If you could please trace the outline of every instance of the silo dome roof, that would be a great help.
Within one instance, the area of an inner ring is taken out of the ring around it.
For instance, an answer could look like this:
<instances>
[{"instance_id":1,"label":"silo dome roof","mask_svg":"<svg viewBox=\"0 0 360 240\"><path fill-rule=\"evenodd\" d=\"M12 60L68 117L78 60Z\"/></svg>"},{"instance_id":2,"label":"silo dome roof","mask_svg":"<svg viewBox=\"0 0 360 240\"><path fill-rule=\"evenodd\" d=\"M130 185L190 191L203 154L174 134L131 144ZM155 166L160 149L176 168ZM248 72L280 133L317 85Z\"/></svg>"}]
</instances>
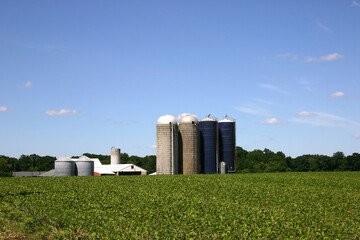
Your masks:
<instances>
[{"instance_id":1,"label":"silo dome roof","mask_svg":"<svg viewBox=\"0 0 360 240\"><path fill-rule=\"evenodd\" d=\"M177 121L175 117L171 115L167 114L165 115L164 115L160 117L159 118L157 121L157 125L168 124L177 124Z\"/></svg>"},{"instance_id":2,"label":"silo dome roof","mask_svg":"<svg viewBox=\"0 0 360 240\"><path fill-rule=\"evenodd\" d=\"M55 161L74 161L74 160L66 156L63 156L59 158Z\"/></svg>"},{"instance_id":3,"label":"silo dome roof","mask_svg":"<svg viewBox=\"0 0 360 240\"><path fill-rule=\"evenodd\" d=\"M224 120L219 121L219 123L224 122L234 122L234 120L226 119L222 119Z\"/></svg>"},{"instance_id":4,"label":"silo dome roof","mask_svg":"<svg viewBox=\"0 0 360 240\"><path fill-rule=\"evenodd\" d=\"M201 120L200 122L207 121L216 121L216 120L208 117L206 118Z\"/></svg>"},{"instance_id":5,"label":"silo dome roof","mask_svg":"<svg viewBox=\"0 0 360 240\"><path fill-rule=\"evenodd\" d=\"M88 157L84 155L83 155L79 157L78 161L94 161Z\"/></svg>"},{"instance_id":6,"label":"silo dome roof","mask_svg":"<svg viewBox=\"0 0 360 240\"><path fill-rule=\"evenodd\" d=\"M192 124L194 121L194 123L198 123L198 119L195 116L191 115L186 115L184 116L180 119L179 124Z\"/></svg>"}]
</instances>

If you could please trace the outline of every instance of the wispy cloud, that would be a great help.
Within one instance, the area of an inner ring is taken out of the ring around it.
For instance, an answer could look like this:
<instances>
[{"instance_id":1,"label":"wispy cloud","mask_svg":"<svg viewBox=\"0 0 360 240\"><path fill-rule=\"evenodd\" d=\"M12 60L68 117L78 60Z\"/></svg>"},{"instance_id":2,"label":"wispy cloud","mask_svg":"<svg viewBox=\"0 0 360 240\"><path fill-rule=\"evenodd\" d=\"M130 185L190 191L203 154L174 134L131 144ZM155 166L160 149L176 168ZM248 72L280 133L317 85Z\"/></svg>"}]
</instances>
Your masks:
<instances>
[{"instance_id":1,"label":"wispy cloud","mask_svg":"<svg viewBox=\"0 0 360 240\"><path fill-rule=\"evenodd\" d=\"M62 109L58 111L54 110L49 110L45 111L45 114L49 116L61 116L74 115L78 114L78 111L76 110Z\"/></svg>"},{"instance_id":2,"label":"wispy cloud","mask_svg":"<svg viewBox=\"0 0 360 240\"><path fill-rule=\"evenodd\" d=\"M343 97L346 95L342 92L336 92L330 95L331 98L336 98Z\"/></svg>"},{"instance_id":3,"label":"wispy cloud","mask_svg":"<svg viewBox=\"0 0 360 240\"><path fill-rule=\"evenodd\" d=\"M360 134L356 134L352 136L354 137L352 138L360 139Z\"/></svg>"},{"instance_id":4,"label":"wispy cloud","mask_svg":"<svg viewBox=\"0 0 360 240\"><path fill-rule=\"evenodd\" d=\"M241 112L250 114L254 115L263 116L270 116L270 115L267 110L264 109L256 106L256 105L249 104L245 104L243 105L235 108L235 109Z\"/></svg>"},{"instance_id":5,"label":"wispy cloud","mask_svg":"<svg viewBox=\"0 0 360 240\"><path fill-rule=\"evenodd\" d=\"M298 116L301 116L301 118L293 118L292 121L297 123L313 125L317 126L338 127L356 127L356 128L360 127L360 122L355 121L339 116L336 115L323 112L312 112L305 111L298 113Z\"/></svg>"},{"instance_id":6,"label":"wispy cloud","mask_svg":"<svg viewBox=\"0 0 360 240\"><path fill-rule=\"evenodd\" d=\"M319 22L317 22L317 26L319 27L328 33L332 33L332 30L330 28L323 24Z\"/></svg>"},{"instance_id":7,"label":"wispy cloud","mask_svg":"<svg viewBox=\"0 0 360 240\"><path fill-rule=\"evenodd\" d=\"M269 105L273 104L273 102L263 99L259 98L251 98L251 100L261 103L263 103Z\"/></svg>"},{"instance_id":8,"label":"wispy cloud","mask_svg":"<svg viewBox=\"0 0 360 240\"><path fill-rule=\"evenodd\" d=\"M151 147L149 148L156 149L156 145L151 145L153 146L149 146Z\"/></svg>"},{"instance_id":9,"label":"wispy cloud","mask_svg":"<svg viewBox=\"0 0 360 240\"><path fill-rule=\"evenodd\" d=\"M0 106L0 112L7 112L8 111L8 107L4 106Z\"/></svg>"},{"instance_id":10,"label":"wispy cloud","mask_svg":"<svg viewBox=\"0 0 360 240\"><path fill-rule=\"evenodd\" d=\"M276 118L274 117L272 118L268 118L264 121L259 122L256 124L265 125L285 125L288 123L285 121L280 121Z\"/></svg>"},{"instance_id":11,"label":"wispy cloud","mask_svg":"<svg viewBox=\"0 0 360 240\"><path fill-rule=\"evenodd\" d=\"M302 111L297 114L299 116L313 116L314 114L310 112L306 111Z\"/></svg>"},{"instance_id":12,"label":"wispy cloud","mask_svg":"<svg viewBox=\"0 0 360 240\"><path fill-rule=\"evenodd\" d=\"M282 53L284 54L279 54L274 57L277 58L285 58L293 60L297 60L298 59L298 55L297 54L287 53Z\"/></svg>"},{"instance_id":13,"label":"wispy cloud","mask_svg":"<svg viewBox=\"0 0 360 240\"><path fill-rule=\"evenodd\" d=\"M328 55L317 57L315 57L309 56L305 58L305 61L311 62L316 61L332 61L340 59L344 57L343 55L337 53L333 53Z\"/></svg>"},{"instance_id":14,"label":"wispy cloud","mask_svg":"<svg viewBox=\"0 0 360 240\"><path fill-rule=\"evenodd\" d=\"M310 91L312 90L311 86L314 85L310 82L306 81L300 81L299 84L303 86L305 90Z\"/></svg>"},{"instance_id":15,"label":"wispy cloud","mask_svg":"<svg viewBox=\"0 0 360 240\"><path fill-rule=\"evenodd\" d=\"M352 5L352 6L359 7L360 7L360 2L356 0L353 0Z\"/></svg>"},{"instance_id":16,"label":"wispy cloud","mask_svg":"<svg viewBox=\"0 0 360 240\"><path fill-rule=\"evenodd\" d=\"M262 88L267 89L281 93L287 93L280 88L280 87L270 84L264 83L260 83L262 84L257 85Z\"/></svg>"},{"instance_id":17,"label":"wispy cloud","mask_svg":"<svg viewBox=\"0 0 360 240\"><path fill-rule=\"evenodd\" d=\"M27 82L20 86L18 87L21 88L31 88L32 86L32 82L31 81L27 81Z\"/></svg>"}]
</instances>

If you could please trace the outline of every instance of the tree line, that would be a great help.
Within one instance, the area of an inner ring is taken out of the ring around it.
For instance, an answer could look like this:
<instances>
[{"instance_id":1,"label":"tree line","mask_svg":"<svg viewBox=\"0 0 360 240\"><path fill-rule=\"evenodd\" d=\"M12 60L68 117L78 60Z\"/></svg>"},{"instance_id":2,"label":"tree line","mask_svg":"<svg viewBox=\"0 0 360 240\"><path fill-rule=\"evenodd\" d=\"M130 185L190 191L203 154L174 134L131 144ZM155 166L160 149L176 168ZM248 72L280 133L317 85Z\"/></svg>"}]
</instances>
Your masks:
<instances>
[{"instance_id":1,"label":"tree line","mask_svg":"<svg viewBox=\"0 0 360 240\"><path fill-rule=\"evenodd\" d=\"M279 172L294 171L294 172L317 171L360 171L360 154L356 153L346 156L341 152L336 152L331 156L312 154L307 154L294 158L287 156L281 152L273 152L269 149L259 150L247 151L241 147L237 147L237 154L236 169L237 173ZM34 154L29 155L21 155L19 159L0 155L0 177L12 176L12 171L48 171L54 168L54 162L57 157L47 156L41 156ZM121 164L132 163L146 170L151 173L156 171L156 155L151 155L140 157L134 155L130 156L126 153L121 153ZM98 158L102 164L110 164L110 155L106 155L85 153L89 158ZM73 156L73 158L78 158L78 156Z\"/></svg>"}]
</instances>

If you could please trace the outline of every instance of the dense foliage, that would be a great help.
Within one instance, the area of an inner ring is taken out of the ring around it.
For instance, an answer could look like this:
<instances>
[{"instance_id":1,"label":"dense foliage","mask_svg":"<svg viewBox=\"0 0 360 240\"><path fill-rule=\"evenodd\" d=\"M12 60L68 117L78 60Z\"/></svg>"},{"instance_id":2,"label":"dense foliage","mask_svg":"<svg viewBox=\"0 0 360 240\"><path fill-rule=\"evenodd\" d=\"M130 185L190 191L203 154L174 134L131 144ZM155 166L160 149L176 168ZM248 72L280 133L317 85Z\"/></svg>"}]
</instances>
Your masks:
<instances>
[{"instance_id":1,"label":"dense foliage","mask_svg":"<svg viewBox=\"0 0 360 240\"><path fill-rule=\"evenodd\" d=\"M219 175L133 176L39 178L0 178L0 238L9 239L179 239L324 239L360 239L360 172L307 172L305 173L275 173Z\"/></svg>"},{"instance_id":2,"label":"dense foliage","mask_svg":"<svg viewBox=\"0 0 360 240\"><path fill-rule=\"evenodd\" d=\"M334 152L333 156L317 155L304 155L294 158L286 157L284 153L280 152L275 153L268 149L261 150L247 151L240 147L237 147L237 160L236 165L237 169L237 173L264 172L279 172L292 171L296 172L313 171L360 171L360 153L355 153L346 157L342 152ZM54 168L55 157L47 156L40 156L34 154L30 155L23 155L18 159L0 155L0 164L2 171L0 171L0 176L11 176L12 170L19 171L47 171ZM156 156L152 155L141 157L134 155L130 156L126 153L121 153L121 163L132 163L142 168L146 169L148 173L152 173L156 171ZM110 155L83 153L90 158L98 158L104 164L110 164ZM72 156L76 158L80 156Z\"/></svg>"},{"instance_id":3,"label":"dense foliage","mask_svg":"<svg viewBox=\"0 0 360 240\"><path fill-rule=\"evenodd\" d=\"M334 153L333 156L317 155L311 155L309 154L300 156L295 158L287 157L281 152L274 153L268 149L260 150L256 150L249 152L240 147L237 147L237 173L260 172L279 172L292 171L296 172L313 171L360 171L360 153L353 153L352 155L346 156L341 152Z\"/></svg>"}]
</instances>

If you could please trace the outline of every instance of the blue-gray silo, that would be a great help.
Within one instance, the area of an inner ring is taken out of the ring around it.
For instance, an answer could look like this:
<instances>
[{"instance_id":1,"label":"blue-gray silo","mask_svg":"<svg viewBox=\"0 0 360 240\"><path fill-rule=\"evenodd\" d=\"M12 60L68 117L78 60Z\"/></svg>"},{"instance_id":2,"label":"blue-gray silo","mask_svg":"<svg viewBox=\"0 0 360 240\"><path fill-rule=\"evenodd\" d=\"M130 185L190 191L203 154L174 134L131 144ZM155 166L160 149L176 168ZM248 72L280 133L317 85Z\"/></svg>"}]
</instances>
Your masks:
<instances>
[{"instance_id":1,"label":"blue-gray silo","mask_svg":"<svg viewBox=\"0 0 360 240\"><path fill-rule=\"evenodd\" d=\"M209 114L208 117L200 121L199 124L200 138L201 160L202 172L206 174L214 174L218 173L218 123L215 117L211 118L211 114Z\"/></svg>"},{"instance_id":2,"label":"blue-gray silo","mask_svg":"<svg viewBox=\"0 0 360 240\"><path fill-rule=\"evenodd\" d=\"M55 174L53 174L57 177L58 176L76 176L76 165L74 160L66 156L65 156L58 158L55 162Z\"/></svg>"},{"instance_id":3,"label":"blue-gray silo","mask_svg":"<svg viewBox=\"0 0 360 240\"><path fill-rule=\"evenodd\" d=\"M224 161L225 162L226 170L227 173L235 173L236 171L236 135L235 120L233 119L229 119L227 115L226 114L225 118L218 123L219 135L219 145L220 161Z\"/></svg>"}]
</instances>

